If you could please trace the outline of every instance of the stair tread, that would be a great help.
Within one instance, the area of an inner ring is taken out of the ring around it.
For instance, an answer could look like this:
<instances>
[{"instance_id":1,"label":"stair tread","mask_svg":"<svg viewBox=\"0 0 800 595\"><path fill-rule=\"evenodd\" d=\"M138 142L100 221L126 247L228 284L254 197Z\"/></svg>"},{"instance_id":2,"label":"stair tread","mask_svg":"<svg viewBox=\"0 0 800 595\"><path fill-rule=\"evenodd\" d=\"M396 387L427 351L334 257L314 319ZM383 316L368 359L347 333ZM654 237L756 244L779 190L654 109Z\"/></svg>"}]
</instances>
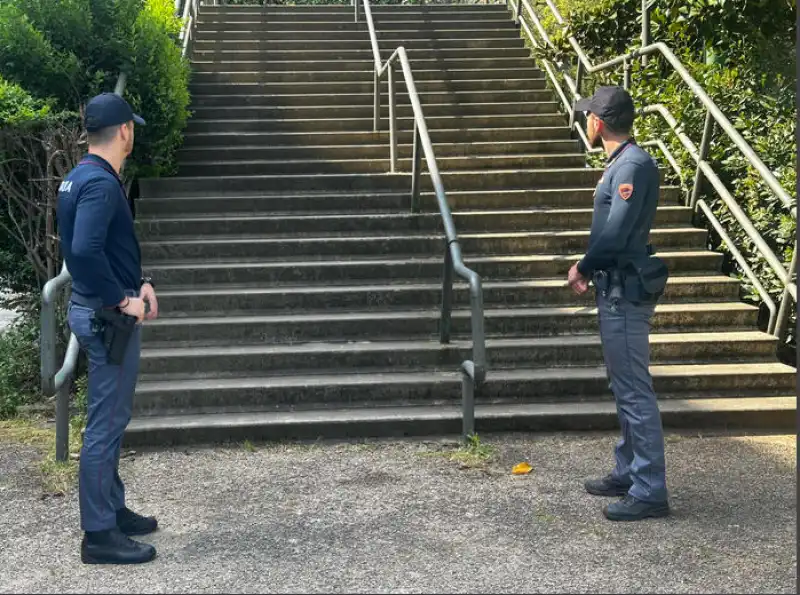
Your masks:
<instances>
[{"instance_id":1,"label":"stair tread","mask_svg":"<svg viewBox=\"0 0 800 595\"><path fill-rule=\"evenodd\" d=\"M422 217L432 217L436 218L441 216L439 212L431 211L419 213L404 212L390 213L370 213L364 214L359 212L336 214L319 214L285 215L263 214L226 214L171 216L161 216L146 218L136 218L140 222L181 222L220 221L239 221L250 220L272 221L279 220L283 221L322 220L337 221L342 219L387 220L407 219L412 220ZM501 215L506 216L545 213L590 213L594 210L590 207L581 208L537 207L522 209L518 208L504 209L487 209L464 211L454 211L453 216L468 217L493 216ZM691 208L680 205L662 205L657 208L666 211L687 211Z\"/></svg>"},{"instance_id":2,"label":"stair tread","mask_svg":"<svg viewBox=\"0 0 800 595\"><path fill-rule=\"evenodd\" d=\"M281 353L306 354L336 352L370 352L410 350L440 351L465 349L471 347L472 341L454 340L447 344L442 344L437 341L409 341L393 340L388 341L330 342L312 342L300 344L278 344L238 345L206 347L169 347L149 348L145 345L142 351L142 359L158 359L168 357L212 357L217 355L228 356L265 355ZM650 338L651 344L698 342L714 343L719 342L748 342L777 343L777 337L758 331L731 331L733 332L702 333L690 332L653 334ZM540 347L567 347L581 345L600 345L600 335L567 335L555 337L500 338L486 338L486 349Z\"/></svg>"},{"instance_id":3,"label":"stair tread","mask_svg":"<svg viewBox=\"0 0 800 595\"><path fill-rule=\"evenodd\" d=\"M128 426L127 433L145 432L171 428L214 427L222 428L242 426L299 425L318 423L342 423L366 421L375 422L395 422L409 420L447 420L457 421L461 419L461 409L454 405L436 405L438 406L371 407L314 411L223 413L135 417ZM581 417L588 415L616 415L616 405L612 402L580 402L513 404L476 404L475 416L478 420L496 418L514 418L557 415ZM662 413L683 412L687 413L741 411L795 411L797 396L775 397L672 399L660 401L659 406Z\"/></svg>"},{"instance_id":4,"label":"stair tread","mask_svg":"<svg viewBox=\"0 0 800 595\"><path fill-rule=\"evenodd\" d=\"M173 245L224 245L245 243L250 244L301 244L313 241L325 241L333 243L356 243L366 241L380 241L441 240L444 236L440 233L422 233L392 234L378 232L372 235L361 234L357 235L336 236L298 235L294 234L284 237L242 234L238 234L234 236L206 235L185 239L166 239L140 242L140 246ZM522 238L569 237L583 237L589 235L589 230L555 229L550 231L472 232L459 234L459 239ZM707 230L686 226L678 226L668 227L653 227L652 232L658 235L669 234L707 234Z\"/></svg>"},{"instance_id":5,"label":"stair tread","mask_svg":"<svg viewBox=\"0 0 800 595\"><path fill-rule=\"evenodd\" d=\"M240 388L315 386L379 385L391 383L425 384L438 380L460 381L460 374L457 370L449 371L332 374L326 375L305 374L296 376L254 376L227 378L205 378L193 380L146 380L137 384L137 393L143 393L167 390L189 390L196 389L210 391L217 389ZM650 368L653 377L751 374L795 374L797 369L780 363L737 363L728 364L685 364L655 365ZM566 377L586 379L606 378L606 368L601 366L581 367L576 366L565 368L512 369L487 370L487 382L500 381L534 381Z\"/></svg>"},{"instance_id":6,"label":"stair tread","mask_svg":"<svg viewBox=\"0 0 800 595\"><path fill-rule=\"evenodd\" d=\"M224 159L202 160L180 160L182 165L206 166L211 165L227 165L231 164L242 165L311 163L315 162L332 163L348 163L366 161L374 161L373 157L338 158L334 159L326 157L305 157L307 158L283 159ZM501 154L483 154L445 155L436 157L437 163L455 160L472 159L476 160L483 159L522 158L562 158L566 157L579 158L584 158L586 154L577 151L569 153L555 152L548 152ZM348 146L336 146L344 152ZM400 160L408 161L411 157L400 157ZM384 158L388 162L389 158L388 153ZM304 147L291 147L295 149Z\"/></svg>"},{"instance_id":7,"label":"stair tread","mask_svg":"<svg viewBox=\"0 0 800 595\"><path fill-rule=\"evenodd\" d=\"M417 263L438 264L442 262L442 256L417 256L388 259L382 256L369 259L363 258L347 258L343 260L339 256L334 256L329 259L323 260L290 260L282 259L277 261L261 259L246 260L241 258L233 259L222 259L211 262L184 261L160 261L148 268L155 270L172 269L191 269L200 266L209 269L287 266L296 267L347 266L363 266L388 265L408 263ZM565 260L578 261L584 254L539 254L472 256L466 259L467 266L471 263L502 263ZM703 257L719 254L708 250L698 251L694 250L679 251L660 251L658 256L665 257L679 256L686 257Z\"/></svg>"},{"instance_id":8,"label":"stair tread","mask_svg":"<svg viewBox=\"0 0 800 595\"><path fill-rule=\"evenodd\" d=\"M374 291L408 291L434 289L441 290L441 283L394 283L392 284L371 284L344 286L276 286L272 285L260 286L220 285L209 287L179 289L175 288L158 290L158 297L204 296L227 295L234 293L271 295L269 294L320 294ZM546 279L542 278L507 281L485 281L482 285L484 289L531 287L558 287L564 285L564 278ZM735 285L741 283L736 279L719 274L711 276L671 276L667 284L676 284L680 283L691 284L714 282ZM455 286L467 285L459 277L453 280Z\"/></svg>"},{"instance_id":9,"label":"stair tread","mask_svg":"<svg viewBox=\"0 0 800 595\"><path fill-rule=\"evenodd\" d=\"M418 309L414 310L309 312L296 314L233 314L226 316L189 316L160 318L147 322L147 326L192 326L201 325L273 323L298 321L311 322L340 321L403 320L412 318L438 320L441 315L438 309ZM558 316L597 316L597 306L531 307L484 308L484 317L539 317L546 318ZM660 303L656 307L656 312L707 311L755 311L757 307L740 301L720 302ZM458 308L452 311L453 318L469 318L471 314L470 310Z\"/></svg>"}]
</instances>

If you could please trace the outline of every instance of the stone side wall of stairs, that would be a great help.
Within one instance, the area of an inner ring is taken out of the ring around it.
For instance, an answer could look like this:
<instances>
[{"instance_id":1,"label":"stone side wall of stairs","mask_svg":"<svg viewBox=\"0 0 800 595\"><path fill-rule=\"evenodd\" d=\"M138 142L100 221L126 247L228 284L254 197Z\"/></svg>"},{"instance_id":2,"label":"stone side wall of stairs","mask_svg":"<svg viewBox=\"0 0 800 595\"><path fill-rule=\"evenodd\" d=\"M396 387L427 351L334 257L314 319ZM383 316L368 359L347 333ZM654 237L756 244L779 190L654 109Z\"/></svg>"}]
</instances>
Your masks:
<instances>
[{"instance_id":1,"label":"stone side wall of stairs","mask_svg":"<svg viewBox=\"0 0 800 595\"><path fill-rule=\"evenodd\" d=\"M411 109L403 84L398 84L401 174L388 174L388 132L372 132L372 57L366 25L353 23L351 7L203 7L193 51L193 110L176 178L142 181L138 220L145 264L158 281L161 319L147 324L134 417L126 438L130 444L208 440L451 432L460 430L458 365L470 350L467 287L456 286L452 345L439 345L437 335L444 243L430 180L423 175L423 214L410 215ZM591 169L504 6L372 7L384 59L401 43L407 48L467 263L484 278L489 376L478 402L477 429L580 429L614 427L616 413L607 385L592 298L575 296L565 285L566 271L585 249L598 170ZM774 339L756 330L757 309L740 302L738 282L720 274L721 255L705 249L706 232L691 226L691 210L681 205L677 188L665 187L652 239L673 273L653 322L652 367L667 425L794 424L795 369L776 362ZM389 105L383 88L384 118Z\"/></svg>"}]
</instances>

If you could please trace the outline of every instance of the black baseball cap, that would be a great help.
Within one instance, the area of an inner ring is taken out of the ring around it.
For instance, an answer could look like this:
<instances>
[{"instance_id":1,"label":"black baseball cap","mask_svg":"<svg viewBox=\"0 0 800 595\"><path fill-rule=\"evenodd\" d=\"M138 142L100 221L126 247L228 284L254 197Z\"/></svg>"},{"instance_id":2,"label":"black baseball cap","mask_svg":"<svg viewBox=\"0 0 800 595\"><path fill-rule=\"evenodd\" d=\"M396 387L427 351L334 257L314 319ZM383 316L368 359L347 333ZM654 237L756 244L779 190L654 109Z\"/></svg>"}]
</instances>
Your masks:
<instances>
[{"instance_id":1,"label":"black baseball cap","mask_svg":"<svg viewBox=\"0 0 800 595\"><path fill-rule=\"evenodd\" d=\"M635 118L635 107L631 96L624 88L617 86L600 86L593 96L579 100L576 104L575 110L583 112L590 112L612 127L625 129L631 126Z\"/></svg>"},{"instance_id":2,"label":"black baseball cap","mask_svg":"<svg viewBox=\"0 0 800 595\"><path fill-rule=\"evenodd\" d=\"M93 132L108 127L122 124L131 121L139 125L145 125L144 119L134 113L131 107L125 99L114 93L103 93L92 98L87 105L85 111L85 126L88 132Z\"/></svg>"}]
</instances>

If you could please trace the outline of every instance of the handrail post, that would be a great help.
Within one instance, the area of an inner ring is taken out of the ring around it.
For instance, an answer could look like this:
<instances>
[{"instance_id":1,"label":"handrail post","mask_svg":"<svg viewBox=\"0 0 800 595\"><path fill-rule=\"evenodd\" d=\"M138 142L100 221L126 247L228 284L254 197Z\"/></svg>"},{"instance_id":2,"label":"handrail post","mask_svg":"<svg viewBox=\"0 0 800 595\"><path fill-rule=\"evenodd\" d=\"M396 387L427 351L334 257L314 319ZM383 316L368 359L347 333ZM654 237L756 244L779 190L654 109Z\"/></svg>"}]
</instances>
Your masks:
<instances>
[{"instance_id":1,"label":"handrail post","mask_svg":"<svg viewBox=\"0 0 800 595\"><path fill-rule=\"evenodd\" d=\"M623 86L626 91L630 90L631 82L631 73L632 65L630 60L626 59L623 64L624 74L623 82Z\"/></svg>"},{"instance_id":2,"label":"handrail post","mask_svg":"<svg viewBox=\"0 0 800 595\"><path fill-rule=\"evenodd\" d=\"M781 341L785 340L789 317L791 299L790 287L796 275L797 255L797 242L795 242L793 255L786 280L784 284L784 289L782 293L781 302L773 334Z\"/></svg>"},{"instance_id":3,"label":"handrail post","mask_svg":"<svg viewBox=\"0 0 800 595\"><path fill-rule=\"evenodd\" d=\"M390 64L388 68L388 85L389 107L390 135L390 169L391 173L397 173L397 154L398 150L397 143L397 125L396 102L395 75L395 71L394 64Z\"/></svg>"},{"instance_id":4,"label":"handrail post","mask_svg":"<svg viewBox=\"0 0 800 595\"><path fill-rule=\"evenodd\" d=\"M522 0L517 0L516 4L515 19L514 21L516 25L520 25L521 20L521 16Z\"/></svg>"},{"instance_id":5,"label":"handrail post","mask_svg":"<svg viewBox=\"0 0 800 595\"><path fill-rule=\"evenodd\" d=\"M415 121L414 128L412 166L411 213L418 213L420 210L420 177L422 149L420 132L416 120Z\"/></svg>"},{"instance_id":6,"label":"handrail post","mask_svg":"<svg viewBox=\"0 0 800 595\"><path fill-rule=\"evenodd\" d=\"M690 206L693 211L696 209L697 201L700 195L703 178L702 165L706 160L709 152L711 139L713 133L714 123L714 119L709 109L707 112L701 144L699 151L699 159L690 201Z\"/></svg>"},{"instance_id":7,"label":"handrail post","mask_svg":"<svg viewBox=\"0 0 800 595\"><path fill-rule=\"evenodd\" d=\"M359 4L358 0L352 0L352 2L354 9L354 22L358 23L359 19Z\"/></svg>"},{"instance_id":8,"label":"handrail post","mask_svg":"<svg viewBox=\"0 0 800 595\"><path fill-rule=\"evenodd\" d=\"M584 74L584 64L579 60L577 65L576 82L576 96L573 100L572 104L572 108L570 111L570 117L569 126L571 132L577 119L577 112L575 108L580 95Z\"/></svg>"},{"instance_id":9,"label":"handrail post","mask_svg":"<svg viewBox=\"0 0 800 595\"><path fill-rule=\"evenodd\" d=\"M650 43L650 21L649 0L641 0L641 8L642 24L641 39L642 47L647 47ZM644 53L641 57L641 61L642 67L646 67L648 63L648 55Z\"/></svg>"},{"instance_id":10,"label":"handrail post","mask_svg":"<svg viewBox=\"0 0 800 595\"><path fill-rule=\"evenodd\" d=\"M461 369L462 381L462 437L465 443L475 434L475 416L474 412L475 406L475 383L466 370Z\"/></svg>"},{"instance_id":11,"label":"handrail post","mask_svg":"<svg viewBox=\"0 0 800 595\"><path fill-rule=\"evenodd\" d=\"M380 111L381 107L380 96L380 86L379 73L376 67L374 71L374 109L373 126L374 132L379 132L380 124Z\"/></svg>"},{"instance_id":12,"label":"handrail post","mask_svg":"<svg viewBox=\"0 0 800 595\"><path fill-rule=\"evenodd\" d=\"M443 277L441 310L440 313L440 343L445 344L450 343L451 327L452 301L453 278L454 274L453 265L453 261L450 243L446 243L445 250L445 257Z\"/></svg>"},{"instance_id":13,"label":"handrail post","mask_svg":"<svg viewBox=\"0 0 800 595\"><path fill-rule=\"evenodd\" d=\"M72 383L72 378L73 374L69 372L64 379L56 394L56 432L55 436L56 446L56 461L65 462L69 455L69 400Z\"/></svg>"}]
</instances>

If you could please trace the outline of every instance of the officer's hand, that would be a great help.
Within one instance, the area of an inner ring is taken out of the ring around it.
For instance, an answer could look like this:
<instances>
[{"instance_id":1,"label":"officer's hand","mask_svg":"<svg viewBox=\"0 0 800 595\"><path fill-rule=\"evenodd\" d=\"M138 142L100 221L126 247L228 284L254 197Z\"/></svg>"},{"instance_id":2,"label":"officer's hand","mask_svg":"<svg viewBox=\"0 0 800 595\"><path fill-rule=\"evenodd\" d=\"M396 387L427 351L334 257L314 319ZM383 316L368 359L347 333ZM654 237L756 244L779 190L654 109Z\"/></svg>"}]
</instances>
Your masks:
<instances>
[{"instance_id":1,"label":"officer's hand","mask_svg":"<svg viewBox=\"0 0 800 595\"><path fill-rule=\"evenodd\" d=\"M588 281L584 278L582 278L571 285L573 289L578 295L582 295L589 289L589 285Z\"/></svg>"},{"instance_id":2,"label":"officer's hand","mask_svg":"<svg viewBox=\"0 0 800 595\"><path fill-rule=\"evenodd\" d=\"M140 298L147 302L149 306L149 312L145 315L145 319L150 320L155 319L158 314L158 304L154 289L151 284L147 283L141 287L140 294Z\"/></svg>"},{"instance_id":3,"label":"officer's hand","mask_svg":"<svg viewBox=\"0 0 800 595\"><path fill-rule=\"evenodd\" d=\"M577 267L579 263L575 263L570 269L568 275L568 285L573 286L580 281L587 281L583 275L579 272Z\"/></svg>"},{"instance_id":4,"label":"officer's hand","mask_svg":"<svg viewBox=\"0 0 800 595\"><path fill-rule=\"evenodd\" d=\"M144 301L140 298L128 298L127 302L124 307L120 307L121 311L126 314L137 318L137 323L141 323L145 315L145 308Z\"/></svg>"}]
</instances>

